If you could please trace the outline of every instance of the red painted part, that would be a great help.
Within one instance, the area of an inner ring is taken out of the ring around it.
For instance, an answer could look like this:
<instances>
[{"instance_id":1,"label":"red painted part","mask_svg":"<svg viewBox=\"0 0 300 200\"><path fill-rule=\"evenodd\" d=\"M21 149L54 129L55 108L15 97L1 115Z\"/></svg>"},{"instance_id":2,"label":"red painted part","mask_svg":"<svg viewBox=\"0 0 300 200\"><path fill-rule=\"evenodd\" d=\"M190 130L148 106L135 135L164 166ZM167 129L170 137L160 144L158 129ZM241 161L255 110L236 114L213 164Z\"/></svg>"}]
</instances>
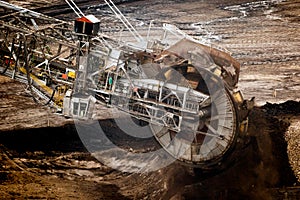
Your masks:
<instances>
[{"instance_id":1,"label":"red painted part","mask_svg":"<svg viewBox=\"0 0 300 200\"><path fill-rule=\"evenodd\" d=\"M68 78L68 75L66 74L62 74L62 78L65 80L69 79Z\"/></svg>"},{"instance_id":2,"label":"red painted part","mask_svg":"<svg viewBox=\"0 0 300 200\"><path fill-rule=\"evenodd\" d=\"M76 21L83 22L92 23L90 20L85 17L80 17L82 18L77 18Z\"/></svg>"}]
</instances>

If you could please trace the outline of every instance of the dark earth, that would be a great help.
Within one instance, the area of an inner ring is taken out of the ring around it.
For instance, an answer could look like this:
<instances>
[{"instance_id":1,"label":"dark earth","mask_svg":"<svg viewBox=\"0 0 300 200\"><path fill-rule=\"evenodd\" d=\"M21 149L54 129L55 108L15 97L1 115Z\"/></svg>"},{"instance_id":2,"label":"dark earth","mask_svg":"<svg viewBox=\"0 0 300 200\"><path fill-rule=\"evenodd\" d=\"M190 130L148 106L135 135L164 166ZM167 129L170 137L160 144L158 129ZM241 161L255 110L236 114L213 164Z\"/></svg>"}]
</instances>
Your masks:
<instances>
[{"instance_id":1,"label":"dark earth","mask_svg":"<svg viewBox=\"0 0 300 200\"><path fill-rule=\"evenodd\" d=\"M26 90L25 85L1 76L0 83L0 199L300 199L300 93L300 66L299 62L300 30L300 2L296 0L279 1L227 1L223 0L207 1L170 1L146 1L120 2L119 7L131 21L137 24L142 21L147 24L152 20L158 25L165 23L174 24L192 35L227 49L242 65L239 86L246 98L256 97L257 104L249 116L249 129L247 134L239 136L237 145L232 154L226 161L226 169L211 171L204 171L176 162L169 166L157 171L146 173L127 173L109 168L94 158L82 143L72 120L53 114L50 109L41 105L36 105ZM143 140L135 139L127 135L118 128L113 119L116 114L114 110L101 109L99 123L103 126L107 136L116 144L124 149L138 152L159 147L153 138ZM63 5L62 1L31 1L9 1L63 19L71 19L76 16L63 6L60 10L52 5ZM80 1L79 4L85 12L103 16L107 8L102 6L96 1Z\"/></svg>"}]
</instances>

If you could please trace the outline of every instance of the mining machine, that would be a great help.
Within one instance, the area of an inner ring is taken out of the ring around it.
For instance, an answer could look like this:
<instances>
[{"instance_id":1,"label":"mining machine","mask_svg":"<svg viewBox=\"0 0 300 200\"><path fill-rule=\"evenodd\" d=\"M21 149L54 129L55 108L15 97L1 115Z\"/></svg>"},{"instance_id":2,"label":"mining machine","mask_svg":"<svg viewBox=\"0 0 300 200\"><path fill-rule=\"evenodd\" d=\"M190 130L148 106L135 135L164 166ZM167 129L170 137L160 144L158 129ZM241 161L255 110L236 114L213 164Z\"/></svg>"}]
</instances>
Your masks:
<instances>
[{"instance_id":1,"label":"mining machine","mask_svg":"<svg viewBox=\"0 0 300 200\"><path fill-rule=\"evenodd\" d=\"M106 5L110 8L112 15L98 19L93 15L85 15L76 5L73 1L66 1L78 17L72 22L65 21L44 15L0 0L0 10L2 14L0 18L0 73L27 84L27 90L31 92L33 99L39 103L55 108L57 113L80 120L93 118L96 111L96 104L101 104L107 107L116 108L128 114L142 126L149 125L154 136L159 143L166 151L177 159L185 163L202 168L216 168L233 151L239 136L247 132L248 120L248 114L253 105L253 100L244 100L242 93L238 88L240 65L231 55L229 51L207 42L193 38L173 25L167 24L157 27L151 22L147 28L137 30L121 12L111 0L105 0Z\"/></svg>"}]
</instances>

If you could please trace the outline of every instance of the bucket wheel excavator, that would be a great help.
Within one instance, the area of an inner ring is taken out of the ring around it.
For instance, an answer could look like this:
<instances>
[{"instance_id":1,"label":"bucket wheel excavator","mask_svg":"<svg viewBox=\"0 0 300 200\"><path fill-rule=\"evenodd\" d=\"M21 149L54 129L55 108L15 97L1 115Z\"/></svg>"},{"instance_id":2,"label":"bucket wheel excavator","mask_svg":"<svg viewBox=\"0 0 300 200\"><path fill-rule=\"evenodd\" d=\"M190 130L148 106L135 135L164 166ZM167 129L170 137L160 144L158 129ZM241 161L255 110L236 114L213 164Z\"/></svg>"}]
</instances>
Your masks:
<instances>
[{"instance_id":1,"label":"bucket wheel excavator","mask_svg":"<svg viewBox=\"0 0 300 200\"><path fill-rule=\"evenodd\" d=\"M248 114L253 105L253 100L244 100L243 96L237 86L239 77L240 65L227 51L195 39L183 32L173 25L164 24L162 28L157 28L150 24L149 28L137 31L122 14L112 1L105 1L120 22L125 28L122 32L114 30L114 24L107 25L104 20L100 20L92 15L84 15L73 1L66 1L78 16L74 23L62 21L0 0L0 12L4 13L0 18L0 29L1 73L23 82L27 84L32 93L35 100L56 108L65 116L83 119L91 118L96 111L95 104L100 103L108 107L113 107L127 113L142 126L149 125L154 136L161 146L170 154L177 159L185 163L202 168L214 168L231 153L235 146L237 138L247 131L248 121Z\"/></svg>"}]
</instances>

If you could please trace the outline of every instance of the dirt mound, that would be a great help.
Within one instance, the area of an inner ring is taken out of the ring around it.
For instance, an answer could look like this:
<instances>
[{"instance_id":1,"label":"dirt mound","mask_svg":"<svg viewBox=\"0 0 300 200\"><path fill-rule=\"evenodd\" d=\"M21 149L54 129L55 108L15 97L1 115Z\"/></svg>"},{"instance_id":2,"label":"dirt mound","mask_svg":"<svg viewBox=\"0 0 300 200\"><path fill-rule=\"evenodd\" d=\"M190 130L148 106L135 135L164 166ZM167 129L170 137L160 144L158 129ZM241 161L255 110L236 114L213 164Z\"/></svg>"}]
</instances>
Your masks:
<instances>
[{"instance_id":1,"label":"dirt mound","mask_svg":"<svg viewBox=\"0 0 300 200\"><path fill-rule=\"evenodd\" d=\"M284 137L284 138L287 143L287 150L289 161L290 164L294 172L298 179L299 182L300 180L300 157L299 159L300 151L300 122L299 124L300 118L300 102L294 101L287 101L287 102L280 104L272 104L268 103L262 107L267 113L269 117L273 117L277 120L280 125L280 128L288 126L285 132Z\"/></svg>"},{"instance_id":2,"label":"dirt mound","mask_svg":"<svg viewBox=\"0 0 300 200\"><path fill-rule=\"evenodd\" d=\"M248 135L240 139L240 146L235 150L239 152L231 167L220 173L216 174L212 174L208 177L203 176L196 179L195 183L190 185L186 185L184 191L181 195L188 199L242 199L281 199L287 196L291 198L300 198L300 189L294 186L299 185L299 180L295 179L297 174L299 178L299 162L300 149L298 144L300 144L299 129L299 123L296 119L299 112L300 102L289 101L282 104L267 104L262 107L254 109L250 115L249 124L250 124ZM289 189L273 189L276 188L285 188L287 187L293 187ZM295 129L299 131L296 134ZM292 118L290 114L294 114Z\"/></svg>"},{"instance_id":3,"label":"dirt mound","mask_svg":"<svg viewBox=\"0 0 300 200\"><path fill-rule=\"evenodd\" d=\"M75 197L69 194L72 189L81 197L86 198L87 192L92 200L101 196L105 199L110 198L141 199L146 197L150 199L183 199L221 199L239 199L243 198L250 199L265 199L282 198L287 194L291 197L299 197L295 186L298 184L296 176L299 171L299 158L300 153L298 145L299 138L299 126L295 109L300 103L290 101L282 104L268 104L262 107L257 107L250 113L248 134L240 137L236 149L230 158L230 164L221 171L201 171L181 164L177 162L165 168L151 173L141 174L122 173L105 166L92 157L82 144L73 125L55 128L44 128L28 130L4 132L0 135L1 143L6 147L1 150L2 166L0 176L1 181L0 193L12 198L20 196L25 197L31 196L38 197L44 197L50 194L43 189L48 186L56 196L64 198L68 195L71 200ZM143 147L141 140L133 140L128 136L122 137L122 133L111 120L105 120L100 122L106 129L107 136L125 149L141 151ZM148 138L145 148L156 144ZM34 182L34 188L39 188L40 195L35 194L32 186ZM58 186L66 189L60 190L54 189ZM20 189L22 185L26 186L26 190ZM106 190L96 191L95 187ZM281 189L291 187L293 189Z\"/></svg>"}]
</instances>

